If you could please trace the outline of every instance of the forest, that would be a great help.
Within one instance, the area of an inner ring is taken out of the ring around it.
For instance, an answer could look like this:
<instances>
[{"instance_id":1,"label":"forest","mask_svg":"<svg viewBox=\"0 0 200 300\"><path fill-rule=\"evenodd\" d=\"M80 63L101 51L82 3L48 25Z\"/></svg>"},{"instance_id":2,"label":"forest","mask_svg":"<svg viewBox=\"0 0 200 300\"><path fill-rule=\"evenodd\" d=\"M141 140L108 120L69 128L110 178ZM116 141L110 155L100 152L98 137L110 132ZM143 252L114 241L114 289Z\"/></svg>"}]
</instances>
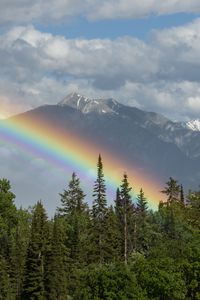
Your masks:
<instances>
[{"instance_id":1,"label":"forest","mask_svg":"<svg viewBox=\"0 0 200 300\"><path fill-rule=\"evenodd\" d=\"M124 300L128 299L141 300L179 300L183 299L194 300L200 299L200 191L189 191L185 196L181 184L171 176L163 186L161 198L166 199L159 203L157 211L152 211L148 206L148 200L145 196L145 191L141 188L136 201L132 200L131 192L135 189L129 185L128 174L124 174L112 205L108 205L102 159L99 154L97 165L97 176L93 187L93 196L91 208L86 203L80 180L74 172L69 182L60 194L60 203L56 210L54 218L50 219L41 201L36 202L35 206L28 209L17 207L14 202L15 196L12 190L9 180L4 178L0 180L0 300L94 300L103 299Z\"/></svg>"}]
</instances>

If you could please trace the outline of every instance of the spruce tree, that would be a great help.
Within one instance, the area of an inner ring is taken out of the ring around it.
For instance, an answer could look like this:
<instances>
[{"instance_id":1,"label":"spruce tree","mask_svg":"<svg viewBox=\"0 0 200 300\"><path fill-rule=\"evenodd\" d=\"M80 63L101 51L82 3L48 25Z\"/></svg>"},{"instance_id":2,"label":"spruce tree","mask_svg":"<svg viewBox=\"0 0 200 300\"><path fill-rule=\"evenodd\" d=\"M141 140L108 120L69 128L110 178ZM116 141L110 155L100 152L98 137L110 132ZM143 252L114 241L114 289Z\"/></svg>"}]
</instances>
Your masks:
<instances>
[{"instance_id":1,"label":"spruce tree","mask_svg":"<svg viewBox=\"0 0 200 300\"><path fill-rule=\"evenodd\" d=\"M161 191L162 193L167 195L167 203L168 205L172 203L173 202L179 202L180 189L180 185L179 185L177 180L176 180L171 177L170 177L168 182L166 182L166 186L164 190Z\"/></svg>"},{"instance_id":2,"label":"spruce tree","mask_svg":"<svg viewBox=\"0 0 200 300\"><path fill-rule=\"evenodd\" d=\"M78 211L81 212L85 210L86 209L86 205L83 201L85 196L83 191L80 187L80 180L77 176L75 172L73 172L72 175L72 177L68 185L68 188L62 193L60 193L61 199L61 203L62 207L57 209L59 215L64 216L68 216L73 214Z\"/></svg>"},{"instance_id":3,"label":"spruce tree","mask_svg":"<svg viewBox=\"0 0 200 300\"><path fill-rule=\"evenodd\" d=\"M10 244L12 237L12 232L15 228L17 224L17 209L14 203L15 196L12 192L11 190L11 186L9 180L5 179L1 179L0 182L0 254L2 254L5 258L9 260Z\"/></svg>"},{"instance_id":4,"label":"spruce tree","mask_svg":"<svg viewBox=\"0 0 200 300\"><path fill-rule=\"evenodd\" d=\"M72 177L70 181L66 190L64 190L64 193L60 194L61 198L62 207L57 209L59 215L65 219L66 223L66 237L67 235L66 244L67 248L69 248L69 256L71 260L71 265L82 263L85 257L84 250L86 246L85 237L83 233L87 231L88 221L89 223L89 212L87 204L84 201L85 195L83 191L80 186L80 180L73 171Z\"/></svg>"},{"instance_id":5,"label":"spruce tree","mask_svg":"<svg viewBox=\"0 0 200 300\"><path fill-rule=\"evenodd\" d=\"M23 299L43 300L45 297L44 283L45 271L44 267L45 259L45 255L47 240L48 231L47 224L47 216L44 208L41 202L37 202L35 209L34 209L32 221L30 239L28 247L25 268L23 292Z\"/></svg>"},{"instance_id":6,"label":"spruce tree","mask_svg":"<svg viewBox=\"0 0 200 300\"><path fill-rule=\"evenodd\" d=\"M105 181L104 176L103 169L103 165L101 157L101 155L100 154L98 158L97 169L97 178L94 185L93 196L94 198L92 210L93 217L101 222L101 220L103 220L105 216L107 208L106 191Z\"/></svg>"},{"instance_id":7,"label":"spruce tree","mask_svg":"<svg viewBox=\"0 0 200 300\"><path fill-rule=\"evenodd\" d=\"M147 213L148 209L148 203L146 199L142 188L141 187L140 192L137 197L137 209L140 213L145 215Z\"/></svg>"},{"instance_id":8,"label":"spruce tree","mask_svg":"<svg viewBox=\"0 0 200 300\"><path fill-rule=\"evenodd\" d=\"M0 255L0 300L14 300L14 297L12 295L12 288L10 280L8 271L8 267L5 260L3 256Z\"/></svg>"},{"instance_id":9,"label":"spruce tree","mask_svg":"<svg viewBox=\"0 0 200 300\"><path fill-rule=\"evenodd\" d=\"M118 220L117 216L112 206L110 206L107 211L107 213L105 219L106 232L105 233L105 262L115 262L120 261L121 242L120 237L119 227Z\"/></svg>"},{"instance_id":10,"label":"spruce tree","mask_svg":"<svg viewBox=\"0 0 200 300\"><path fill-rule=\"evenodd\" d=\"M148 247L149 241L151 238L151 233L150 235L151 230L148 218L148 203L142 188L141 188L139 193L137 197L137 206L135 222L134 238L135 243L134 247L135 251L144 252L146 251Z\"/></svg>"},{"instance_id":11,"label":"spruce tree","mask_svg":"<svg viewBox=\"0 0 200 300\"><path fill-rule=\"evenodd\" d=\"M129 186L128 177L126 173L125 173L123 177L120 192L120 196L118 200L118 205L119 203L118 210L119 214L118 216L120 224L122 237L122 248L124 263L127 264L128 255L133 248L133 242L131 237L132 237L134 230L133 226L134 226L133 220L134 212L134 206L132 202L130 193L132 189L133 188Z\"/></svg>"},{"instance_id":12,"label":"spruce tree","mask_svg":"<svg viewBox=\"0 0 200 300\"><path fill-rule=\"evenodd\" d=\"M185 200L183 187L181 184L180 189L180 200L181 204L185 205Z\"/></svg>"},{"instance_id":13,"label":"spruce tree","mask_svg":"<svg viewBox=\"0 0 200 300\"><path fill-rule=\"evenodd\" d=\"M63 219L55 216L53 224L53 231L52 235L47 252L45 262L45 291L46 289L45 295L48 300L67 300L68 298L67 288L68 284L68 254L69 256L68 250L65 244L66 238L66 234L65 223Z\"/></svg>"},{"instance_id":14,"label":"spruce tree","mask_svg":"<svg viewBox=\"0 0 200 300\"><path fill-rule=\"evenodd\" d=\"M27 211L20 208L17 212L17 219L18 217L17 225L12 234L12 239L10 249L10 280L12 284L13 288L13 291L15 295L15 298L20 300L21 298L22 288L23 284L24 266L25 266L26 254L29 241L30 231L30 224L31 214Z\"/></svg>"},{"instance_id":15,"label":"spruce tree","mask_svg":"<svg viewBox=\"0 0 200 300\"><path fill-rule=\"evenodd\" d=\"M105 219L107 211L106 189L104 176L103 169L103 165L101 157L101 155L100 154L98 158L97 169L97 178L94 184L93 196L94 200L93 199L92 214L92 226L93 224L92 233L92 238L93 250L95 258L95 260L101 263L104 261L105 255L105 244L106 226Z\"/></svg>"}]
</instances>

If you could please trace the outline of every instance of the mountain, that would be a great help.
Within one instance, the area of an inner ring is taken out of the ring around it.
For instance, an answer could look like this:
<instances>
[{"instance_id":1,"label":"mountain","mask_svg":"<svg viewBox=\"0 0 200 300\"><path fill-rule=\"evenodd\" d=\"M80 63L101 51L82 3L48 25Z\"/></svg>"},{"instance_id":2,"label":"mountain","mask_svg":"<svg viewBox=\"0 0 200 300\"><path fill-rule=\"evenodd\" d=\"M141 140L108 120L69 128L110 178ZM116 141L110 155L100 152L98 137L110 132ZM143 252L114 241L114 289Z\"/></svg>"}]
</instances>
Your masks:
<instances>
[{"instance_id":1,"label":"mountain","mask_svg":"<svg viewBox=\"0 0 200 300\"><path fill-rule=\"evenodd\" d=\"M133 135L131 135L137 129L136 140L139 139L139 135L144 136L148 133L147 142L149 138L156 138L158 144L158 141L167 143L166 147L172 147L172 145L176 146L187 158L191 159L200 158L200 136L198 132L191 132L188 127L183 127L181 123L174 122L161 115L151 112L146 112L133 107L124 106L113 99L90 99L76 93L72 93L58 103L58 106L65 108L70 107L82 113L85 120L91 118L91 115L97 114L100 123L100 119L108 121L112 119L113 123L116 119L119 124L115 124L116 128L122 129L126 123L127 128L124 128L128 137L130 134L130 143L132 140ZM126 131L128 127L130 132ZM152 148L152 144L150 141L150 145ZM110 127L113 128L114 124Z\"/></svg>"},{"instance_id":2,"label":"mountain","mask_svg":"<svg viewBox=\"0 0 200 300\"><path fill-rule=\"evenodd\" d=\"M90 99L76 93L71 93L65 98L60 102L59 101L58 106L64 107L67 106L71 107L80 111L84 114L89 114L87 113L95 112L100 114L109 113L116 113L117 107L119 105L118 102L113 99Z\"/></svg>"},{"instance_id":3,"label":"mountain","mask_svg":"<svg viewBox=\"0 0 200 300\"><path fill-rule=\"evenodd\" d=\"M183 123L183 127L187 128L194 131L199 131L200 133L200 119L195 119L197 120L192 120L185 123Z\"/></svg>"},{"instance_id":4,"label":"mountain","mask_svg":"<svg viewBox=\"0 0 200 300\"><path fill-rule=\"evenodd\" d=\"M200 180L200 132L193 131L183 127L181 123L176 123L161 115L153 112L146 112L134 107L125 106L113 99L90 99L73 92L56 105L45 105L19 115L14 118L20 118L27 117L32 118L37 117L45 119L63 130L73 130L77 135L89 140L93 143L101 148L105 148L127 161L135 167L151 174L155 174L164 182L171 176L176 178L187 187L198 187Z\"/></svg>"}]
</instances>

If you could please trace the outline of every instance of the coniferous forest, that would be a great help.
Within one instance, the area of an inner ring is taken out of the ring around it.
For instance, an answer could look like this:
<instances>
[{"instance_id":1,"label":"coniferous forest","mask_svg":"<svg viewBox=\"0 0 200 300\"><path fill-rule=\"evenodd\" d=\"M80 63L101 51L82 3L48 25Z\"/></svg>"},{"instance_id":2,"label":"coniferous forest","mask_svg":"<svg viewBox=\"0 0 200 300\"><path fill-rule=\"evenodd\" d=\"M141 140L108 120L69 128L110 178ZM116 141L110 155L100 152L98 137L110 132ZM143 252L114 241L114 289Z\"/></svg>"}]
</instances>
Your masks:
<instances>
[{"instance_id":1,"label":"coniferous forest","mask_svg":"<svg viewBox=\"0 0 200 300\"><path fill-rule=\"evenodd\" d=\"M162 191L164 201L160 203L157 211L151 211L148 206L148 201L145 197L145 192L141 189L134 203L131 197L131 188L129 184L128 175L124 174L112 206L108 206L106 195L106 183L104 177L102 160L99 155L97 166L97 177L93 187L93 198L92 206L88 208L78 175L73 173L70 181L60 194L60 203L53 219L49 219L42 202L38 202L30 209L17 208L14 203L15 196L7 179L0 179L0 299L5 300L90 300L107 299L124 300L128 299L143 300L178 300L185 299L196 300L200 299L200 191L190 191L184 196L183 188L175 179L169 178Z\"/></svg>"}]
</instances>

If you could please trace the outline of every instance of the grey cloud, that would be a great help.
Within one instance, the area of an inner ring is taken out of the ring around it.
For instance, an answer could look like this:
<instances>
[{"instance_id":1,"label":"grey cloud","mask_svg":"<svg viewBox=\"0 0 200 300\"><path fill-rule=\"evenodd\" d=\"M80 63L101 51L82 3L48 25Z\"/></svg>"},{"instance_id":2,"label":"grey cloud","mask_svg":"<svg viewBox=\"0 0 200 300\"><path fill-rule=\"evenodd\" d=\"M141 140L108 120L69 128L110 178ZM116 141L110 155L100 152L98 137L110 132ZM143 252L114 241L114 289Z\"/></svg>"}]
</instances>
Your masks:
<instances>
[{"instance_id":1,"label":"grey cloud","mask_svg":"<svg viewBox=\"0 0 200 300\"><path fill-rule=\"evenodd\" d=\"M92 40L80 39L69 40L62 36L54 36L48 33L42 33L30 26L24 27L16 27L0 36L0 62L2 67L0 71L0 100L4 111L10 109L11 113L15 110L11 108L16 106L16 112L22 109L22 103L25 109L45 103L56 103L69 92L76 91L83 92L86 96L99 97L113 97L139 107L157 111L175 116L187 117L199 114L199 97L200 91L198 86L200 79L199 63L200 59L200 19L185 26L154 32L149 42L144 42L134 38L123 37L114 40L104 39L96 39Z\"/></svg>"},{"instance_id":2,"label":"grey cloud","mask_svg":"<svg viewBox=\"0 0 200 300\"><path fill-rule=\"evenodd\" d=\"M37 0L33 1L29 0L9 0L11 1L1 0L0 3L1 8L0 13L0 24L12 23L25 24L33 21L48 22L56 21L54 22L65 21L75 16L83 16L86 18L94 20L99 19L135 18L139 18L153 14L159 15L170 14L180 12L184 12L188 13L193 12L195 13L200 12L200 4L198 0L172 0L168 1L152 0L92 0L56 0Z\"/></svg>"},{"instance_id":3,"label":"grey cloud","mask_svg":"<svg viewBox=\"0 0 200 300\"><path fill-rule=\"evenodd\" d=\"M11 0L9 1L5 0L1 0L0 3L1 8L0 13L0 23L5 24L13 23L24 24L39 20L39 21L44 22L56 21L60 21L66 18L70 18L76 15L82 14L86 9L90 1L86 0L80 1L82 0L66 0L68 1L60 0L55 1L53 0L34 0L36 1L28 0L17 0L19 1Z\"/></svg>"},{"instance_id":4,"label":"grey cloud","mask_svg":"<svg viewBox=\"0 0 200 300\"><path fill-rule=\"evenodd\" d=\"M198 0L172 0L168 1L152 0L145 0L141 1L137 0L105 0L101 1L97 1L96 4L95 10L92 10L88 13L91 19L106 19L129 18L138 18L151 15L153 14L157 15L161 15L177 13L184 12L190 13L192 12L196 13L200 11L200 4Z\"/></svg>"}]
</instances>

